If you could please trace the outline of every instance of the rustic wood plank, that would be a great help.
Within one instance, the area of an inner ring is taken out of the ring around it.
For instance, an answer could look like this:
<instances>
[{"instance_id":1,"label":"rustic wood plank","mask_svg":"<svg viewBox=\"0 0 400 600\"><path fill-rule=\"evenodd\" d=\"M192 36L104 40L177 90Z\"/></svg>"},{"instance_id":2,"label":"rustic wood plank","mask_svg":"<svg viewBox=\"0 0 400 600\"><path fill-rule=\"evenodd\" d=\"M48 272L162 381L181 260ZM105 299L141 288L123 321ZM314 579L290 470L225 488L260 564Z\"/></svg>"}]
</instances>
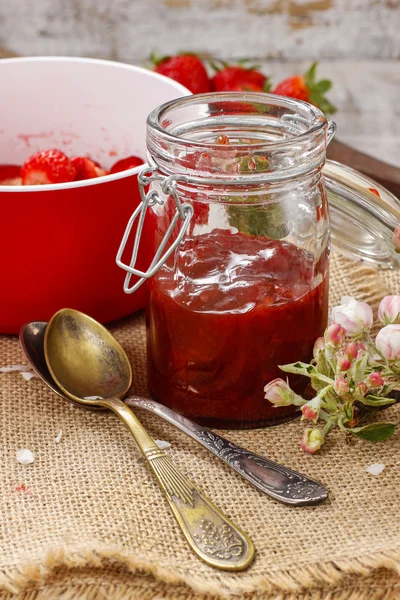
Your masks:
<instances>
[{"instance_id":1,"label":"rustic wood plank","mask_svg":"<svg viewBox=\"0 0 400 600\"><path fill-rule=\"evenodd\" d=\"M188 49L201 53L209 53L223 57L304 58L395 58L400 56L400 0L112 0L41 0L28 3L24 0L3 0L0 4L0 44L8 53L85 55L125 60L143 60L154 50L170 53Z\"/></svg>"}]
</instances>

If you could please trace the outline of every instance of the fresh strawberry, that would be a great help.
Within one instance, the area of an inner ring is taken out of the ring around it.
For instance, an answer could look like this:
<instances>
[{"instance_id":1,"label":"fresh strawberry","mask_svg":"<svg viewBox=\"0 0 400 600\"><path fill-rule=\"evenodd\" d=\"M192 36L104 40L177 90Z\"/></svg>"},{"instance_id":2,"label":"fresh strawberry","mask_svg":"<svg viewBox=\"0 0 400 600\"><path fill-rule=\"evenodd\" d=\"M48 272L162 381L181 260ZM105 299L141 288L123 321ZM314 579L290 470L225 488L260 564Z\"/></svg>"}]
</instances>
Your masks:
<instances>
[{"instance_id":1,"label":"fresh strawberry","mask_svg":"<svg viewBox=\"0 0 400 600\"><path fill-rule=\"evenodd\" d=\"M86 157L79 156L72 159L71 163L74 167L76 171L75 180L84 180L98 177L98 172L99 167L90 159Z\"/></svg>"},{"instance_id":2,"label":"fresh strawberry","mask_svg":"<svg viewBox=\"0 0 400 600\"><path fill-rule=\"evenodd\" d=\"M278 95L287 96L302 100L308 102L310 101L310 94L307 86L303 77L298 75L296 75L284 80L276 86L272 92Z\"/></svg>"},{"instance_id":3,"label":"fresh strawberry","mask_svg":"<svg viewBox=\"0 0 400 600\"><path fill-rule=\"evenodd\" d=\"M178 82L190 90L193 94L206 93L211 91L210 81L205 67L201 60L196 56L191 54L183 54L175 56L158 59L152 57L155 64L155 71L172 79Z\"/></svg>"},{"instance_id":4,"label":"fresh strawberry","mask_svg":"<svg viewBox=\"0 0 400 600\"><path fill-rule=\"evenodd\" d=\"M330 80L325 79L315 82L316 70L318 63L314 62L306 73L302 76L296 75L284 80L278 84L272 92L279 95L291 97L309 102L321 109L326 114L333 114L337 109L325 98L324 94L331 89L332 85Z\"/></svg>"},{"instance_id":5,"label":"fresh strawberry","mask_svg":"<svg viewBox=\"0 0 400 600\"><path fill-rule=\"evenodd\" d=\"M0 185L21 185L21 180L20 175L21 167L18 165L8 164L0 165Z\"/></svg>"},{"instance_id":6,"label":"fresh strawberry","mask_svg":"<svg viewBox=\"0 0 400 600\"><path fill-rule=\"evenodd\" d=\"M74 167L69 159L64 153L57 149L52 149L41 151L34 154L28 158L21 168L22 185L35 185L70 182L74 180L76 172Z\"/></svg>"},{"instance_id":7,"label":"fresh strawberry","mask_svg":"<svg viewBox=\"0 0 400 600\"><path fill-rule=\"evenodd\" d=\"M259 71L254 66L248 67L242 65L230 66L223 63L224 68L220 69L214 62L213 67L218 71L211 80L212 88L213 90L218 92L227 91L239 91L264 92L269 91L269 85L266 76Z\"/></svg>"},{"instance_id":8,"label":"fresh strawberry","mask_svg":"<svg viewBox=\"0 0 400 600\"><path fill-rule=\"evenodd\" d=\"M129 157L122 159L118 161L111 167L110 174L112 174L134 168L144 164L144 160L139 157L135 156L129 156Z\"/></svg>"}]
</instances>

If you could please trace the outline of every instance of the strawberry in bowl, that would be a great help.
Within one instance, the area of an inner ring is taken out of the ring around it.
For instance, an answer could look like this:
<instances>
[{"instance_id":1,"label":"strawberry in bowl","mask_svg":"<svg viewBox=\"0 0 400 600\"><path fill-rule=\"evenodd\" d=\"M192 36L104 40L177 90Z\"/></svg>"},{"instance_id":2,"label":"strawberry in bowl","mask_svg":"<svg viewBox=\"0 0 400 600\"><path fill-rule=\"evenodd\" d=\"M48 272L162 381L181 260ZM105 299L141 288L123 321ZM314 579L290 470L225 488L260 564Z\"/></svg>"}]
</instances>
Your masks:
<instances>
[{"instance_id":1,"label":"strawberry in bowl","mask_svg":"<svg viewBox=\"0 0 400 600\"><path fill-rule=\"evenodd\" d=\"M17 165L0 165L0 185L41 185L72 182L101 177L139 167L144 164L144 160L136 156L130 156L116 162L111 168L109 173L98 163L87 157L79 156L69 159L67 155L58 149L48 149L35 153L28 158L21 167Z\"/></svg>"},{"instance_id":2,"label":"strawberry in bowl","mask_svg":"<svg viewBox=\"0 0 400 600\"><path fill-rule=\"evenodd\" d=\"M59 308L68 307L78 309L105 323L129 315L144 306L145 292L142 288L130 296L123 292L124 275L114 261L126 223L140 200L136 178L146 153L146 119L148 114L161 103L189 94L188 90L175 81L141 68L101 60L53 57L32 58L4 59L0 61L2 92L0 100L0 204L2 211L0 243L1 268L0 273L0 332L16 334L25 322L33 320L48 320ZM119 161L137 156L136 163L131 162L126 168L114 167ZM145 269L148 263L145 246L139 257L141 268Z\"/></svg>"}]
</instances>

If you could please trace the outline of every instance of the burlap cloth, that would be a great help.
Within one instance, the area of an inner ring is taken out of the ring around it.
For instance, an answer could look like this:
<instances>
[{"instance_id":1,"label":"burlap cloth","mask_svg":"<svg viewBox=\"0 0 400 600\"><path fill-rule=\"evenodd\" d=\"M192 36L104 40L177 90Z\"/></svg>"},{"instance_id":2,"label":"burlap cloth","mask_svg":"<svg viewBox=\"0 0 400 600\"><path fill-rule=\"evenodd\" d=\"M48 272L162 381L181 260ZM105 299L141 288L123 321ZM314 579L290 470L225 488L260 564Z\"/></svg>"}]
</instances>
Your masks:
<instances>
[{"instance_id":1,"label":"burlap cloth","mask_svg":"<svg viewBox=\"0 0 400 600\"><path fill-rule=\"evenodd\" d=\"M303 424L296 421L270 429L242 432L229 432L228 437L240 444L320 480L330 489L329 501L317 507L292 508L277 503L248 484L211 454L181 433L159 419L138 411L140 418L156 439L168 440L172 444L169 453L184 472L191 475L209 497L250 534L258 553L250 569L237 575L214 570L197 559L188 548L150 472L142 460L128 431L112 413L93 413L59 400L36 378L26 383L19 373L0 375L1 444L0 483L0 598L37 600L70 599L215 600L222 598L294 600L351 599L386 600L400 597L400 473L399 432L388 442L374 444L360 440L346 446L341 434L334 434L318 456L305 455L298 447ZM383 295L400 291L400 273L380 273L334 255L331 272L331 302L336 302L344 292L376 304ZM136 315L111 328L128 352L133 366L135 392L146 393L143 315ZM0 337L0 365L26 363L16 337ZM15 459L16 450L27 447L37 454L34 464L22 467ZM383 463L387 466L378 478L364 471L371 463ZM388 419L399 420L400 406L387 410ZM63 438L57 445L55 438L61 429Z\"/></svg>"}]
</instances>

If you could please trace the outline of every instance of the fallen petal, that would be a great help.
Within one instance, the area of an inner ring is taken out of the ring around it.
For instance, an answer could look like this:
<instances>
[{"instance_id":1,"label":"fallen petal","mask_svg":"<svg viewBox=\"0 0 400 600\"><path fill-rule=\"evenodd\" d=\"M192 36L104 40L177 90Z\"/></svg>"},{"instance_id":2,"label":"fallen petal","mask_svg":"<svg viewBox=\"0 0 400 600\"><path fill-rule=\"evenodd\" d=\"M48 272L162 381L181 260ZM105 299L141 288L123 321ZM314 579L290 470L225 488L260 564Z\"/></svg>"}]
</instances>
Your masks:
<instances>
[{"instance_id":1,"label":"fallen petal","mask_svg":"<svg viewBox=\"0 0 400 600\"><path fill-rule=\"evenodd\" d=\"M371 465L367 467L366 467L365 471L375 476L376 476L382 473L382 472L385 468L385 464L381 463L375 463Z\"/></svg>"},{"instance_id":2,"label":"fallen petal","mask_svg":"<svg viewBox=\"0 0 400 600\"><path fill-rule=\"evenodd\" d=\"M24 379L24 380L28 381L33 378L36 377L36 374L31 372L20 372L20 374Z\"/></svg>"},{"instance_id":3,"label":"fallen petal","mask_svg":"<svg viewBox=\"0 0 400 600\"><path fill-rule=\"evenodd\" d=\"M155 440L156 445L161 449L166 449L172 446L171 445L169 442L162 440Z\"/></svg>"},{"instance_id":4,"label":"fallen petal","mask_svg":"<svg viewBox=\"0 0 400 600\"><path fill-rule=\"evenodd\" d=\"M30 370L30 366L28 365L10 365L12 366L8 366L0 367L0 372L3 373L7 373L11 372L20 371L26 372Z\"/></svg>"},{"instance_id":5,"label":"fallen petal","mask_svg":"<svg viewBox=\"0 0 400 600\"><path fill-rule=\"evenodd\" d=\"M27 465L33 463L35 459L33 452L28 449L21 449L16 452L16 458L19 463L23 465Z\"/></svg>"}]
</instances>

